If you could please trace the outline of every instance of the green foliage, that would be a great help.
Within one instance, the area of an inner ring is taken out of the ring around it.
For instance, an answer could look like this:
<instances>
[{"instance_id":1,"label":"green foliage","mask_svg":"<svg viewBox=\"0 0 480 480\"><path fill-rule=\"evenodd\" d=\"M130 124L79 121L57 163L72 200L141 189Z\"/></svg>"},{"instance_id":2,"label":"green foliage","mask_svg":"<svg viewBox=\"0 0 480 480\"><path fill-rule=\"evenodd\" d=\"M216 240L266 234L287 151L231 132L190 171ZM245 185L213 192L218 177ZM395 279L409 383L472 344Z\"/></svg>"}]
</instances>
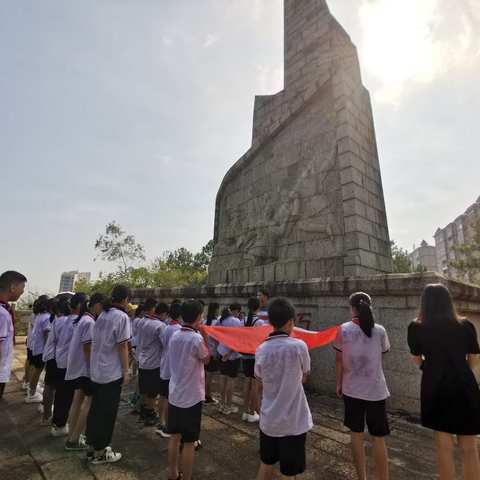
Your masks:
<instances>
[{"instance_id":1,"label":"green foliage","mask_svg":"<svg viewBox=\"0 0 480 480\"><path fill-rule=\"evenodd\" d=\"M109 294L113 286L118 283L122 283L134 288L144 288L198 286L205 285L208 267L213 254L213 240L209 241L198 253L193 253L183 247L173 251L164 252L161 257L157 257L153 262L135 267L130 266L128 262L135 260L145 260L145 253L142 245L136 242L132 235L127 235L115 221L107 225L105 234L98 237L94 247L99 252L99 256L105 260L119 263L119 269L115 272L100 275L99 279L94 282L81 281L76 283L74 289L77 293L81 291L90 294L94 292Z\"/></svg>"},{"instance_id":2,"label":"green foliage","mask_svg":"<svg viewBox=\"0 0 480 480\"><path fill-rule=\"evenodd\" d=\"M480 283L479 276L480 278L480 222L477 222L474 226L474 232L473 239L471 243L455 247L455 251L459 254L459 260L450 263L450 266L463 274L473 283Z\"/></svg>"},{"instance_id":3,"label":"green foliage","mask_svg":"<svg viewBox=\"0 0 480 480\"><path fill-rule=\"evenodd\" d=\"M119 263L124 272L127 272L130 267L130 262L138 260L145 260L145 253L144 248L141 244L137 243L134 236L126 234L119 224L113 221L106 225L105 234L101 234L96 240L94 249L99 252L97 258L99 257L106 261Z\"/></svg>"},{"instance_id":4,"label":"green foliage","mask_svg":"<svg viewBox=\"0 0 480 480\"><path fill-rule=\"evenodd\" d=\"M393 264L393 273L412 273L412 264L408 256L408 251L398 246L395 241L391 241L391 248Z\"/></svg>"}]
</instances>

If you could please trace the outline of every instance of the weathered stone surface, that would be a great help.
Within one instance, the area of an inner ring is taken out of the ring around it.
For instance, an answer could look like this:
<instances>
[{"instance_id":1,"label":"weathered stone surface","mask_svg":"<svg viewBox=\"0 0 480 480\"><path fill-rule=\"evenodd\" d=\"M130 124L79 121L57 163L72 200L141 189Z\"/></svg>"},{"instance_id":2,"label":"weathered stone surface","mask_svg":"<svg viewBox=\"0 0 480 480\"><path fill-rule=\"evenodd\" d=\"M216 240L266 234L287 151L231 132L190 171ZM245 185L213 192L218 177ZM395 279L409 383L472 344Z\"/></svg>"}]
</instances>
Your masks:
<instances>
[{"instance_id":1,"label":"weathered stone surface","mask_svg":"<svg viewBox=\"0 0 480 480\"><path fill-rule=\"evenodd\" d=\"M391 271L390 246L370 99L368 92L362 84L357 52L348 35L330 13L325 0L285 0L285 89L274 95L256 97L254 112L252 147L227 173L217 195L214 238L215 244L214 256L209 269L209 284L261 281L278 281L320 277L372 274Z\"/></svg>"}]
</instances>

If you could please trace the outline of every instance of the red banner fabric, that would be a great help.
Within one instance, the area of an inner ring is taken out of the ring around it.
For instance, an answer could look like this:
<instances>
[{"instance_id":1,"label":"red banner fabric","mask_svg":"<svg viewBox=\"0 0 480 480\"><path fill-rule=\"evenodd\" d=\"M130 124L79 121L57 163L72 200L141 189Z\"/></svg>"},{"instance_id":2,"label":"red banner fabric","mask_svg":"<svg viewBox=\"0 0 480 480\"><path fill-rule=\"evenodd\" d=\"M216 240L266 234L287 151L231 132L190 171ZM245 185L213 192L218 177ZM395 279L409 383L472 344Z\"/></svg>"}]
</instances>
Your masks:
<instances>
[{"instance_id":1,"label":"red banner fabric","mask_svg":"<svg viewBox=\"0 0 480 480\"><path fill-rule=\"evenodd\" d=\"M249 354L255 354L256 350L266 339L273 329L271 326L253 327L249 328L219 327L202 326L203 330L210 336L220 343L234 351ZM295 327L291 336L303 340L307 345L310 350L325 346L333 342L337 336L338 327L334 327L323 331L316 332L310 331Z\"/></svg>"}]
</instances>

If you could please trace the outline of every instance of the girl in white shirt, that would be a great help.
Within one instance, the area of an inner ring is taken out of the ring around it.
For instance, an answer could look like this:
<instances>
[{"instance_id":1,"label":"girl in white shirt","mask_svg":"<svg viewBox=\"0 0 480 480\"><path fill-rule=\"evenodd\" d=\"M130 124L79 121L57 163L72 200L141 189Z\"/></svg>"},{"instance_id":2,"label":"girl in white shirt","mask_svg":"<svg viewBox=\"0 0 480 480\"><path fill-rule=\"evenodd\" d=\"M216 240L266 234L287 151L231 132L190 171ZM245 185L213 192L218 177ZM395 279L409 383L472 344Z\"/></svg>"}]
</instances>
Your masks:
<instances>
[{"instance_id":1,"label":"girl in white shirt","mask_svg":"<svg viewBox=\"0 0 480 480\"><path fill-rule=\"evenodd\" d=\"M342 324L339 330L333 347L336 351L337 395L343 397L345 406L345 426L350 429L353 458L359 480L366 480L366 464L364 440L365 423L373 440L373 452L378 480L388 480L389 476L387 451L384 438L390 433L386 410L386 399L390 396L386 383L382 365L382 356L390 350L390 345L387 333L383 327L375 324L371 305L372 301L368 293L358 292L351 295L349 301L351 307L352 321Z\"/></svg>"}]
</instances>

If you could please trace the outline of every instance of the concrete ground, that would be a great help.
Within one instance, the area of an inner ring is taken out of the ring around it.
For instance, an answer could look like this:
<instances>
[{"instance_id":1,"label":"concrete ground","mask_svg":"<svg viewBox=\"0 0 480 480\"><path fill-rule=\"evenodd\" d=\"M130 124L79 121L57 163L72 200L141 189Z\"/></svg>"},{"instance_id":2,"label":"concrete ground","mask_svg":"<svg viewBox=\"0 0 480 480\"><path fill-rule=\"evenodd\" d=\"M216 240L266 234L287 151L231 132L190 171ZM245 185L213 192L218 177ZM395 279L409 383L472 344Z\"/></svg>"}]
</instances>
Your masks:
<instances>
[{"instance_id":1,"label":"concrete ground","mask_svg":"<svg viewBox=\"0 0 480 480\"><path fill-rule=\"evenodd\" d=\"M0 404L0 480L161 480L167 478L167 441L155 435L154 429L139 426L136 416L131 414L127 403L128 389L124 392L114 437L113 446L124 454L122 461L114 465L94 466L87 464L84 455L66 452L63 448L64 439L50 438L48 427L41 427L37 405L24 404L24 393L20 388L26 349L22 346L16 348L13 380L7 385L6 394ZM206 406L202 428L203 449L197 454L194 475L195 480L219 479L226 480L254 480L259 463L257 439L259 427L242 423L238 415L225 416L218 413L214 407ZM326 480L355 478L350 458L349 436L342 425L342 405L339 400L323 396L309 395L315 426L308 439L308 470L301 478L308 480L319 479ZM388 440L392 480L435 479L435 454L432 435L418 425L398 416L391 416L392 434Z\"/></svg>"}]
</instances>

